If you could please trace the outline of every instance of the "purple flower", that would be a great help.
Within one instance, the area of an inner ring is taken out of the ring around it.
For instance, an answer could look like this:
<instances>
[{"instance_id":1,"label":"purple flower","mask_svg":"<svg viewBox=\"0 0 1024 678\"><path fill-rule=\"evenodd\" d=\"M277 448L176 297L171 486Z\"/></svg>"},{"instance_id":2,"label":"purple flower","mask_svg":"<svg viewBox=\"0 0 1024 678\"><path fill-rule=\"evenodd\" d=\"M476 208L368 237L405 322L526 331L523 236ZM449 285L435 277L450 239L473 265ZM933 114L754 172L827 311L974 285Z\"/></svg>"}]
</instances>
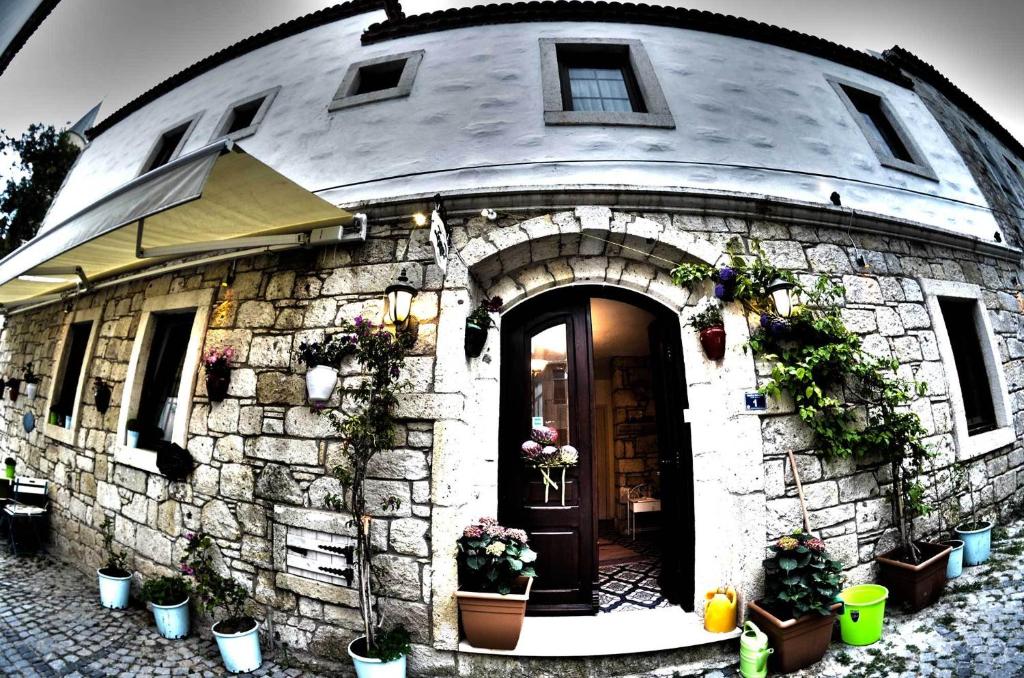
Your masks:
<instances>
[{"instance_id":1,"label":"purple flower","mask_svg":"<svg viewBox=\"0 0 1024 678\"><path fill-rule=\"evenodd\" d=\"M396 365L391 367L390 373L391 377L396 378L399 376L400 372L400 368Z\"/></svg>"},{"instance_id":2,"label":"purple flower","mask_svg":"<svg viewBox=\"0 0 1024 678\"><path fill-rule=\"evenodd\" d=\"M528 536L526 532L520 529L508 529L507 532L507 537L522 544L526 544L528 540Z\"/></svg>"},{"instance_id":3,"label":"purple flower","mask_svg":"<svg viewBox=\"0 0 1024 678\"><path fill-rule=\"evenodd\" d=\"M182 573L191 576L195 575L194 569L188 565L183 563L180 568Z\"/></svg>"},{"instance_id":4,"label":"purple flower","mask_svg":"<svg viewBox=\"0 0 1024 678\"><path fill-rule=\"evenodd\" d=\"M545 426L541 426L532 428L531 437L532 440L543 445L553 445L557 443L558 439L558 432L553 428Z\"/></svg>"},{"instance_id":5,"label":"purple flower","mask_svg":"<svg viewBox=\"0 0 1024 678\"><path fill-rule=\"evenodd\" d=\"M718 279L723 283L727 283L735 279L735 272L732 268L728 267L724 267L719 270L718 275Z\"/></svg>"},{"instance_id":6,"label":"purple flower","mask_svg":"<svg viewBox=\"0 0 1024 678\"><path fill-rule=\"evenodd\" d=\"M762 313L760 316L760 326L766 329L770 326L772 322L772 318L770 314L766 313Z\"/></svg>"},{"instance_id":7,"label":"purple flower","mask_svg":"<svg viewBox=\"0 0 1024 678\"><path fill-rule=\"evenodd\" d=\"M726 287L720 283L715 285L714 292L715 296L720 299L726 299Z\"/></svg>"},{"instance_id":8,"label":"purple flower","mask_svg":"<svg viewBox=\"0 0 1024 678\"><path fill-rule=\"evenodd\" d=\"M465 528L463 533L464 537L476 539L481 537L483 534L482 528L478 525L472 525Z\"/></svg>"}]
</instances>

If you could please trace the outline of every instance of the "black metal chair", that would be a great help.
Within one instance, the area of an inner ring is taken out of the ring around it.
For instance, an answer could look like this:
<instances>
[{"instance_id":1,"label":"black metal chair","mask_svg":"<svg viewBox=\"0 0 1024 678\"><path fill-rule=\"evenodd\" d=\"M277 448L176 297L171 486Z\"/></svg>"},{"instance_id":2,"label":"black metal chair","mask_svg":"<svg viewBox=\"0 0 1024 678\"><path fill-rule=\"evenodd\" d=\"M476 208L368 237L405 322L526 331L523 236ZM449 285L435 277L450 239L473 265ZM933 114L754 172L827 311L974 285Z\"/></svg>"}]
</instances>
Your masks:
<instances>
[{"instance_id":1,"label":"black metal chair","mask_svg":"<svg viewBox=\"0 0 1024 678\"><path fill-rule=\"evenodd\" d=\"M19 477L14 480L12 491L12 497L3 508L4 518L8 528L9 547L12 554L19 555L19 551L24 552L24 548L19 548L19 541L23 544L30 539L33 544L32 552L38 552L47 539L49 510L48 483L46 479Z\"/></svg>"}]
</instances>

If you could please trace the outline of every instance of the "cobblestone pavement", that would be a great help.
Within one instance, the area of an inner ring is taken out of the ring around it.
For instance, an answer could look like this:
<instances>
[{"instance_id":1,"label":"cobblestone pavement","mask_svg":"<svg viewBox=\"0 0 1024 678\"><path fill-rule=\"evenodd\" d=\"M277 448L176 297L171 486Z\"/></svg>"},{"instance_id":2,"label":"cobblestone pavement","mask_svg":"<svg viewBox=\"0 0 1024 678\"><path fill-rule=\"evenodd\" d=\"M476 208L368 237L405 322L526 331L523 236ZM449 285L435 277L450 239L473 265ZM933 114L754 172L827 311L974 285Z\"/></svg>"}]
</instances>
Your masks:
<instances>
[{"instance_id":1,"label":"cobblestone pavement","mask_svg":"<svg viewBox=\"0 0 1024 678\"><path fill-rule=\"evenodd\" d=\"M985 565L964 568L963 576L949 582L942 598L935 604L915 614L905 614L887 608L882 640L870 647L852 647L834 639L823 661L789 676L793 678L965 678L976 676L991 678L1024 678L1024 522L1019 521L1005 530L996 528L991 559ZM731 678L739 675L735 668L701 673L704 678Z\"/></svg>"},{"instance_id":2,"label":"cobblestone pavement","mask_svg":"<svg viewBox=\"0 0 1024 678\"><path fill-rule=\"evenodd\" d=\"M150 613L144 609L109 610L99 605L97 580L46 557L14 557L7 554L5 543L0 542L0 662L0 675L24 677L175 676L226 676L215 642L194 636L179 640L165 640L157 632ZM308 672L266 660L261 668L250 676L312 676Z\"/></svg>"}]
</instances>

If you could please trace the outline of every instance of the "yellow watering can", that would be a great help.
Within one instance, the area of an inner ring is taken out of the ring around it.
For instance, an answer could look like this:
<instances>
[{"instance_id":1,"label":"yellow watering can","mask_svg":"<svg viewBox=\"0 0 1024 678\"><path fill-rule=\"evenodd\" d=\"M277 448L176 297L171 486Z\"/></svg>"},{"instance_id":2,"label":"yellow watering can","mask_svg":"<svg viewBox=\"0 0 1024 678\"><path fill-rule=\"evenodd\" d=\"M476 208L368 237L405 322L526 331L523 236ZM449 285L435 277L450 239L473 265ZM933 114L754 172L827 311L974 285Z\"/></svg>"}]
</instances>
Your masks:
<instances>
[{"instance_id":1,"label":"yellow watering can","mask_svg":"<svg viewBox=\"0 0 1024 678\"><path fill-rule=\"evenodd\" d=\"M710 591L705 594L706 599L704 611L704 626L707 631L717 633L731 632L736 626L737 610L737 598L735 589L731 587L720 587Z\"/></svg>"}]
</instances>

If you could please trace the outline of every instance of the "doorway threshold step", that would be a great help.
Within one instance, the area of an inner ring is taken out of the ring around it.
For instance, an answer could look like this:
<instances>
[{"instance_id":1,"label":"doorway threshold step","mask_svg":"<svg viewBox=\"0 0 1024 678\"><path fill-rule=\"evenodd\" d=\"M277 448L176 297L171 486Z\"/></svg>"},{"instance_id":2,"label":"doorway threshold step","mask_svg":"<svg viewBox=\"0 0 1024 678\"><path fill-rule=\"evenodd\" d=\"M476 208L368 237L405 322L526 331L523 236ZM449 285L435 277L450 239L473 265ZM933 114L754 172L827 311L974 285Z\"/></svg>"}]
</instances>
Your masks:
<instances>
[{"instance_id":1,"label":"doorway threshold step","mask_svg":"<svg viewBox=\"0 0 1024 678\"><path fill-rule=\"evenodd\" d=\"M519 642L515 650L493 650L473 647L464 640L459 644L459 652L496 655L546 657L600 656L660 651L715 643L738 638L741 632L738 628L726 633L711 633L704 630L702 622L698 616L674 606L640 611L602 613L591 616L525 617Z\"/></svg>"}]
</instances>

